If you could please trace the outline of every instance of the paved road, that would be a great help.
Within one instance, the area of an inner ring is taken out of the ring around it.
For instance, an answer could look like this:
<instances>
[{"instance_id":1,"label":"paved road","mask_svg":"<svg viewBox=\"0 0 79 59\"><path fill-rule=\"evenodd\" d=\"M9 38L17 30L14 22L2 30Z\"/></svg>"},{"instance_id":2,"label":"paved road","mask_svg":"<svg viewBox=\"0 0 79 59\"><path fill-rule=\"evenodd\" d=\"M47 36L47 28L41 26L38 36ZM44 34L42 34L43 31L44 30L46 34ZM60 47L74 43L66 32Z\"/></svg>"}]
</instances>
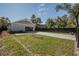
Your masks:
<instances>
[{"instance_id":1,"label":"paved road","mask_svg":"<svg viewBox=\"0 0 79 59\"><path fill-rule=\"evenodd\" d=\"M38 33L34 33L37 34L43 35L47 36L59 38L72 40L76 40L75 35L71 35L67 34L69 35L65 34L54 33L42 32L36 32Z\"/></svg>"}]
</instances>

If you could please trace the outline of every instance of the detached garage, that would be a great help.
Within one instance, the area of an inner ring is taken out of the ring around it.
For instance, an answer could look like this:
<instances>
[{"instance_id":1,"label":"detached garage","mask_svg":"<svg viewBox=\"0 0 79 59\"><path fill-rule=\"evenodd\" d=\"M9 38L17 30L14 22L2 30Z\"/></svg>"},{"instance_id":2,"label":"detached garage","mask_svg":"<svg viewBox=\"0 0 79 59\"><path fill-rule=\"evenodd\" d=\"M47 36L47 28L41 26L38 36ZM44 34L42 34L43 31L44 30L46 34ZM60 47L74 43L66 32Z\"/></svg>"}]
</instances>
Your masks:
<instances>
[{"instance_id":1,"label":"detached garage","mask_svg":"<svg viewBox=\"0 0 79 59\"><path fill-rule=\"evenodd\" d=\"M35 31L35 26L32 22L25 19L23 20L17 21L13 23L11 23L10 27L9 25L9 30L12 32L26 32L31 31Z\"/></svg>"}]
</instances>

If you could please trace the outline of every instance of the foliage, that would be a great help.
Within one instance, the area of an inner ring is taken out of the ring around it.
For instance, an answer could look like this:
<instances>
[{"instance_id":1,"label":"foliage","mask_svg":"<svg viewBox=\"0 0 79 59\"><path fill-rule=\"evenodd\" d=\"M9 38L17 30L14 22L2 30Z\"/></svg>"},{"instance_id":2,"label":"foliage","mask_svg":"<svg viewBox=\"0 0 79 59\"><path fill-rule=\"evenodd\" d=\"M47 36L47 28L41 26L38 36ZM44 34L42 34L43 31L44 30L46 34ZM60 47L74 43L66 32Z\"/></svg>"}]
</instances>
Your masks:
<instances>
[{"instance_id":1,"label":"foliage","mask_svg":"<svg viewBox=\"0 0 79 59\"><path fill-rule=\"evenodd\" d=\"M75 18L77 24L78 24L78 20L79 12L79 4L77 3L73 4L69 4L65 3L66 4L61 4L56 6L56 10L58 11L59 10L64 10L68 11L69 14Z\"/></svg>"},{"instance_id":2,"label":"foliage","mask_svg":"<svg viewBox=\"0 0 79 59\"><path fill-rule=\"evenodd\" d=\"M46 24L47 28L53 28L54 26L54 21L52 19L48 18L48 21L47 19Z\"/></svg>"},{"instance_id":3,"label":"foliage","mask_svg":"<svg viewBox=\"0 0 79 59\"><path fill-rule=\"evenodd\" d=\"M72 28L76 27L76 22L72 17L65 15L61 16L63 17L58 17L56 20L56 24L57 28Z\"/></svg>"},{"instance_id":4,"label":"foliage","mask_svg":"<svg viewBox=\"0 0 79 59\"><path fill-rule=\"evenodd\" d=\"M37 17L33 14L31 18L32 23L34 23L36 25L42 23L42 22L40 17Z\"/></svg>"},{"instance_id":5,"label":"foliage","mask_svg":"<svg viewBox=\"0 0 79 59\"><path fill-rule=\"evenodd\" d=\"M36 16L33 14L31 18L32 23L36 24Z\"/></svg>"},{"instance_id":6,"label":"foliage","mask_svg":"<svg viewBox=\"0 0 79 59\"><path fill-rule=\"evenodd\" d=\"M40 17L37 17L37 24L43 23L42 22Z\"/></svg>"},{"instance_id":7,"label":"foliage","mask_svg":"<svg viewBox=\"0 0 79 59\"><path fill-rule=\"evenodd\" d=\"M68 19L66 28L75 28L76 26L76 20L71 16L69 16Z\"/></svg>"},{"instance_id":8,"label":"foliage","mask_svg":"<svg viewBox=\"0 0 79 59\"><path fill-rule=\"evenodd\" d=\"M8 17L0 17L0 29L3 29L1 30L6 29L7 29L7 28L10 24L10 19L9 21Z\"/></svg>"},{"instance_id":9,"label":"foliage","mask_svg":"<svg viewBox=\"0 0 79 59\"><path fill-rule=\"evenodd\" d=\"M65 20L60 17L58 17L56 21L56 24L58 28L64 28L66 26L66 22L64 21Z\"/></svg>"},{"instance_id":10,"label":"foliage","mask_svg":"<svg viewBox=\"0 0 79 59\"><path fill-rule=\"evenodd\" d=\"M76 27L76 22L74 18L73 17L73 16L64 15L60 17L59 15L56 19L53 20L49 18L46 22L47 29L48 28L72 28Z\"/></svg>"}]
</instances>

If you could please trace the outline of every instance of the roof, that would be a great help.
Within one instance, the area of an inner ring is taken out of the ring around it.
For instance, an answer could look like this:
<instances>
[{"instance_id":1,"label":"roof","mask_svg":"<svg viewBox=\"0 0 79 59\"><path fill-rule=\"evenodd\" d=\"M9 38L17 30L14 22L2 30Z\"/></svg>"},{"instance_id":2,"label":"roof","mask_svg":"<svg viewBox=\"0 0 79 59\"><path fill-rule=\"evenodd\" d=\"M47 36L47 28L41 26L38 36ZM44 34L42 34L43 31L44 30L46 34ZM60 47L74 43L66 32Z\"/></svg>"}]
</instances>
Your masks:
<instances>
[{"instance_id":1,"label":"roof","mask_svg":"<svg viewBox=\"0 0 79 59\"><path fill-rule=\"evenodd\" d=\"M13 22L15 23L19 23L29 25L35 26L31 21L30 19L25 19L27 18L17 21Z\"/></svg>"}]
</instances>

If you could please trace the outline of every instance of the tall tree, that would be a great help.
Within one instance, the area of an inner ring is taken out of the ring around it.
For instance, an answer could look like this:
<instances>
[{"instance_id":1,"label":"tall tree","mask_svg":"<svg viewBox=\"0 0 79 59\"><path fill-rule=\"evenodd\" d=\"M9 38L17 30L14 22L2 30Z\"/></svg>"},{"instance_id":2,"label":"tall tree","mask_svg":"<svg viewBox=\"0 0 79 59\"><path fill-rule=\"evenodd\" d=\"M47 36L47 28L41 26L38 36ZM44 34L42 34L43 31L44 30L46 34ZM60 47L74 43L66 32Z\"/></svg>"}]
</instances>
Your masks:
<instances>
[{"instance_id":1,"label":"tall tree","mask_svg":"<svg viewBox=\"0 0 79 59\"><path fill-rule=\"evenodd\" d=\"M76 34L77 46L79 49L79 24L78 23L79 19L78 21L79 15L79 4L75 3L77 4L72 4L62 3L64 4L60 4L56 6L56 10L58 11L59 10L64 10L68 11L69 14L73 16L76 20L76 25L77 23L76 28Z\"/></svg>"},{"instance_id":2,"label":"tall tree","mask_svg":"<svg viewBox=\"0 0 79 59\"><path fill-rule=\"evenodd\" d=\"M10 19L9 21L8 17L0 17L0 30L2 31L6 29L7 29L10 24Z\"/></svg>"},{"instance_id":3,"label":"tall tree","mask_svg":"<svg viewBox=\"0 0 79 59\"><path fill-rule=\"evenodd\" d=\"M40 17L39 17L35 18L37 19L37 24L43 23L42 22Z\"/></svg>"},{"instance_id":4,"label":"tall tree","mask_svg":"<svg viewBox=\"0 0 79 59\"><path fill-rule=\"evenodd\" d=\"M31 18L32 23L34 23L36 25L42 23L42 22L40 17L37 17L33 14Z\"/></svg>"},{"instance_id":5,"label":"tall tree","mask_svg":"<svg viewBox=\"0 0 79 59\"><path fill-rule=\"evenodd\" d=\"M37 24L36 17L34 13L31 18L32 23Z\"/></svg>"},{"instance_id":6,"label":"tall tree","mask_svg":"<svg viewBox=\"0 0 79 59\"><path fill-rule=\"evenodd\" d=\"M68 20L69 20L67 15L63 15L62 18L64 23L64 27L68 26L67 25Z\"/></svg>"},{"instance_id":7,"label":"tall tree","mask_svg":"<svg viewBox=\"0 0 79 59\"><path fill-rule=\"evenodd\" d=\"M54 21L52 19L48 18L48 21L47 19L46 24L47 28L51 28L54 27Z\"/></svg>"},{"instance_id":8,"label":"tall tree","mask_svg":"<svg viewBox=\"0 0 79 59\"><path fill-rule=\"evenodd\" d=\"M56 26L59 28L65 28L67 24L67 20L64 20L67 18L63 16L62 17L58 17L56 21Z\"/></svg>"},{"instance_id":9,"label":"tall tree","mask_svg":"<svg viewBox=\"0 0 79 59\"><path fill-rule=\"evenodd\" d=\"M68 19L66 28L75 28L76 26L76 21L72 16L68 16Z\"/></svg>"}]
</instances>

